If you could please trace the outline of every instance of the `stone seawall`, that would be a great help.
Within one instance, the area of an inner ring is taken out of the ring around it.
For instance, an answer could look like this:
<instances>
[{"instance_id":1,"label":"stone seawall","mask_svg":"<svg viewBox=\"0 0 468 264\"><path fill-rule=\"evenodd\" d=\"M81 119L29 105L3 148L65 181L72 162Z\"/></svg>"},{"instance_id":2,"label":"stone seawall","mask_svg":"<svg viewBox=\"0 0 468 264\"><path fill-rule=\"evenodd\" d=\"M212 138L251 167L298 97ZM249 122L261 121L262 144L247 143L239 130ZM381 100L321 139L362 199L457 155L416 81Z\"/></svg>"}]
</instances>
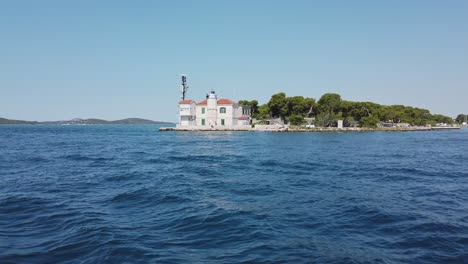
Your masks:
<instances>
[{"instance_id":1,"label":"stone seawall","mask_svg":"<svg viewBox=\"0 0 468 264\"><path fill-rule=\"evenodd\" d=\"M305 128L297 127L279 126L275 126L259 125L253 128L249 126L238 127L234 128L223 128L218 127L212 128L185 127L169 127L165 128L163 127L158 130L163 131L240 131L263 132L329 132L377 132L381 131L388 132L398 132L421 131L429 131L447 129L460 129L460 127L399 127L377 128L345 128L327 127Z\"/></svg>"},{"instance_id":2,"label":"stone seawall","mask_svg":"<svg viewBox=\"0 0 468 264\"><path fill-rule=\"evenodd\" d=\"M360 127L354 128L337 128L333 127L329 128L318 127L316 128L309 128L305 129L301 128L290 128L286 131L291 132L373 132L382 131L395 132L416 131L429 131L433 129L429 127L407 127L403 128L403 127L381 128L358 128Z\"/></svg>"}]
</instances>

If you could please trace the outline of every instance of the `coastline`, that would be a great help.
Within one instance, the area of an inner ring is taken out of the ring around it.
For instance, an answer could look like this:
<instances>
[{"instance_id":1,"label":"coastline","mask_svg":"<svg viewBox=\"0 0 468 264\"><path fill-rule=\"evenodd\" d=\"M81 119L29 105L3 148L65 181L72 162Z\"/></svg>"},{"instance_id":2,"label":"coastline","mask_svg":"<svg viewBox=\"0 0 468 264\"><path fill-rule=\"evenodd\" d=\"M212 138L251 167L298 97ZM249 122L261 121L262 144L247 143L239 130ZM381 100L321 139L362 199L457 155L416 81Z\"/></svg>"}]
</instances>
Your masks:
<instances>
[{"instance_id":1,"label":"coastline","mask_svg":"<svg viewBox=\"0 0 468 264\"><path fill-rule=\"evenodd\" d=\"M423 131L451 130L457 129L461 129L461 127L385 127L379 128L351 127L347 128L327 127L305 128L295 127L291 127L283 126L285 127L257 128L241 128L237 129L233 128L206 128L184 127L163 127L159 128L159 131L168 131L191 132L211 132L215 131L220 132L286 132L294 132L305 133L309 132L320 133L328 133L351 132L400 132Z\"/></svg>"}]
</instances>

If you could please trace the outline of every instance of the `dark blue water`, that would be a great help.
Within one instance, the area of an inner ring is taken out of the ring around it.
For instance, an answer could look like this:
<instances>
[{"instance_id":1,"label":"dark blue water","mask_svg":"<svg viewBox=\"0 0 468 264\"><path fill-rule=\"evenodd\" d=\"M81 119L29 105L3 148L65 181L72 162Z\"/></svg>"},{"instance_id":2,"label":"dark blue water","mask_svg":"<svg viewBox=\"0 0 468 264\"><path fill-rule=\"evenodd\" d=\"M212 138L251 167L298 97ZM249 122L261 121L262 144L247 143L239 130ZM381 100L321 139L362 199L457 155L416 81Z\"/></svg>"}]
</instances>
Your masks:
<instances>
[{"instance_id":1,"label":"dark blue water","mask_svg":"<svg viewBox=\"0 0 468 264\"><path fill-rule=\"evenodd\" d=\"M156 126L0 126L0 263L318 263L468 263L468 131L344 133L317 134L311 133L216 133L158 132Z\"/></svg>"}]
</instances>

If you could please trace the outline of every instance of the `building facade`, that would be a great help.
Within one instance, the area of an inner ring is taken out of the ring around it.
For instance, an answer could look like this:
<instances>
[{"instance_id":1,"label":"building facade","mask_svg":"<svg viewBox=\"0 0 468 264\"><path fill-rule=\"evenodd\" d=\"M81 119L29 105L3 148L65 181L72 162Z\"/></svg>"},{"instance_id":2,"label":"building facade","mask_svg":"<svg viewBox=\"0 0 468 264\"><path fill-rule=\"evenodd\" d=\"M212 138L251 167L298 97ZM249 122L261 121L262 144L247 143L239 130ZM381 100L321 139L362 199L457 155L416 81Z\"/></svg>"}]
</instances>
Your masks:
<instances>
[{"instance_id":1,"label":"building facade","mask_svg":"<svg viewBox=\"0 0 468 264\"><path fill-rule=\"evenodd\" d=\"M196 109L196 105L195 101L191 100L184 100L180 102L179 103L179 124L183 126L192 126L196 124L196 117L195 113Z\"/></svg>"},{"instance_id":2,"label":"building facade","mask_svg":"<svg viewBox=\"0 0 468 264\"><path fill-rule=\"evenodd\" d=\"M179 122L178 127L209 129L228 129L245 128L250 125L251 107L240 105L228 99L218 99L215 92L211 91L207 96L205 100L197 104L192 100L184 100L179 103Z\"/></svg>"}]
</instances>

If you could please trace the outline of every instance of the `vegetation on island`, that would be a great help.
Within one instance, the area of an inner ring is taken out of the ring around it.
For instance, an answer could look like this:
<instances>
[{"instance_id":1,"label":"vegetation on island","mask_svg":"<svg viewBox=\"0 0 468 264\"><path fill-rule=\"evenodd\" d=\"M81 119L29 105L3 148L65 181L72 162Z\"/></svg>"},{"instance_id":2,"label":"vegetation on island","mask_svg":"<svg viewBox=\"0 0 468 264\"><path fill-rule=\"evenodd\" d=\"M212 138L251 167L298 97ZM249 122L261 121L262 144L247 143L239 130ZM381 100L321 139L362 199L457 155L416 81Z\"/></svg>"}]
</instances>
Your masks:
<instances>
[{"instance_id":1,"label":"vegetation on island","mask_svg":"<svg viewBox=\"0 0 468 264\"><path fill-rule=\"evenodd\" d=\"M301 125L305 123L305 118L314 118L316 126L330 127L336 125L337 120L343 120L343 126L377 127L381 122L388 123L407 123L413 126L418 126L435 125L439 123L453 124L454 120L447 116L436 114L431 114L429 110L425 109L401 105L383 105L371 102L359 102L343 100L339 94L331 93L324 94L318 101L313 98L309 98L301 96L295 96L289 97L283 92L272 95L270 100L265 104L259 105L257 100L250 101L246 100L239 101L239 105L247 105L252 107L252 117L261 122L273 118L280 118L286 123L294 125ZM460 124L465 119L464 115L459 115L455 121Z\"/></svg>"},{"instance_id":2,"label":"vegetation on island","mask_svg":"<svg viewBox=\"0 0 468 264\"><path fill-rule=\"evenodd\" d=\"M468 114L460 114L455 118L455 122L458 124L462 124L463 122L467 122L468 116Z\"/></svg>"},{"instance_id":3,"label":"vegetation on island","mask_svg":"<svg viewBox=\"0 0 468 264\"><path fill-rule=\"evenodd\" d=\"M0 124L38 124L38 122L36 121L27 121L17 120L2 118L0 118Z\"/></svg>"}]
</instances>

